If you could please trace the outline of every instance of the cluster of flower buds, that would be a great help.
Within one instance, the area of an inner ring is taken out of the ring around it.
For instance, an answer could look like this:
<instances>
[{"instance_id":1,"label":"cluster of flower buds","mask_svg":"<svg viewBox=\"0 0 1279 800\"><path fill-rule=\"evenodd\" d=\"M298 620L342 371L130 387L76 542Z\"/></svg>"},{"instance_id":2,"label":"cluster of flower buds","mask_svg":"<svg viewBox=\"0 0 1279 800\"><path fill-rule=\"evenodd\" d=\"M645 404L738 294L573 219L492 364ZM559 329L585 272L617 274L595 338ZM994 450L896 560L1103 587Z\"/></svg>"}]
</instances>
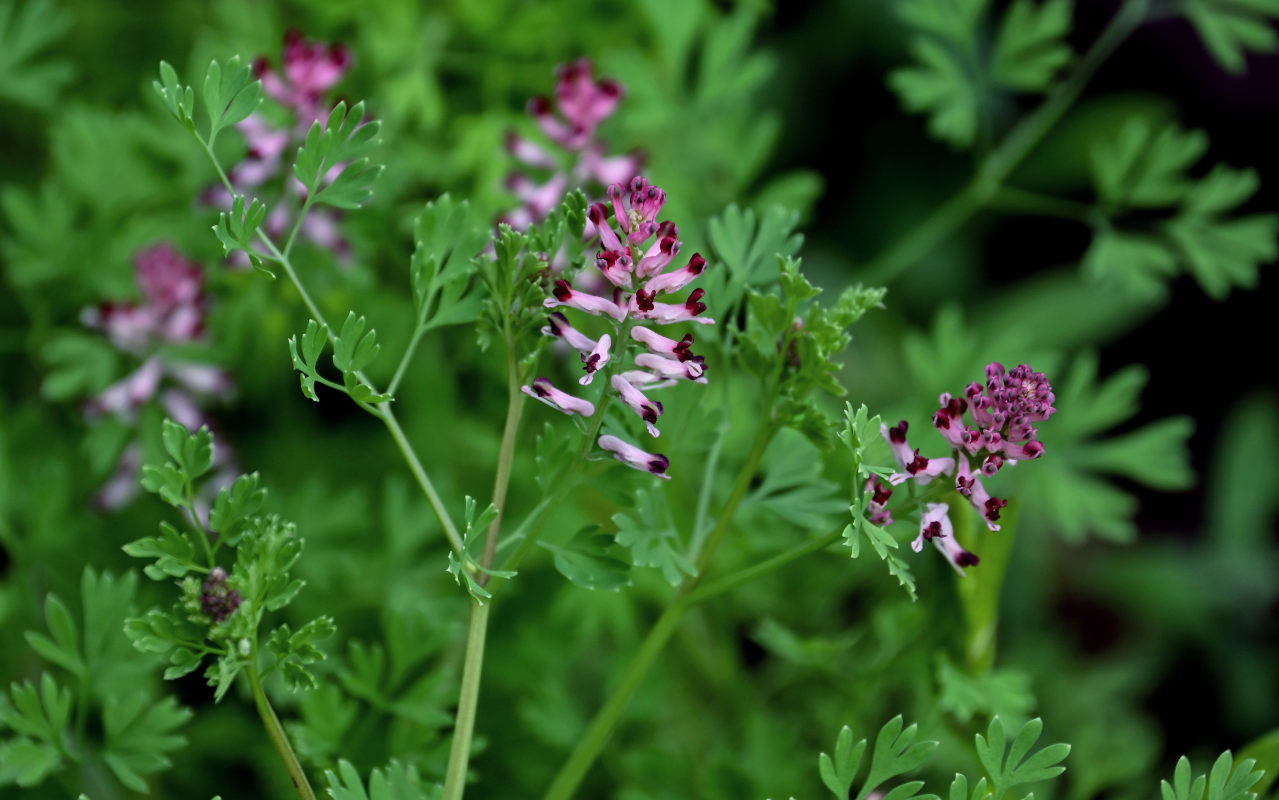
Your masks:
<instances>
[{"instance_id":1,"label":"cluster of flower buds","mask_svg":"<svg viewBox=\"0 0 1279 800\"><path fill-rule=\"evenodd\" d=\"M651 399L646 393L684 381L706 383L704 358L693 353L694 335L686 334L679 340L671 339L644 325L690 322L713 325L715 321L701 316L706 309L703 289L694 289L683 303L659 302L656 296L680 291L705 271L706 261L695 253L684 267L666 271L682 247L674 223L656 221L665 200L665 192L637 175L625 188L615 183L607 188L611 204L595 203L588 211L600 243L594 265L612 288L609 298L575 289L568 279L556 279L553 295L544 302L547 308L570 308L610 320L615 332L595 339L573 327L561 311L551 313L542 334L558 337L579 353L585 374L579 383L590 386L596 374L611 362L613 346L643 350L632 358L636 368L611 375L608 386L642 420L651 436L659 437L658 419L665 413L662 403ZM667 478L668 458L659 454L651 454L612 435L601 436L597 443L627 465ZM596 404L555 388L547 377L522 388L526 393L567 414L595 415Z\"/></svg>"},{"instance_id":2,"label":"cluster of flower buds","mask_svg":"<svg viewBox=\"0 0 1279 800\"><path fill-rule=\"evenodd\" d=\"M986 383L974 382L967 387L963 398L944 393L939 397L940 407L932 419L935 427L952 449L952 456L937 458L924 457L908 443L906 420L893 427L883 426L882 433L891 448L900 471L888 479L895 486L912 479L923 485L942 476L953 476L955 490L979 512L990 530L998 531L1000 514L1008 501L992 496L981 481L1020 461L1037 459L1045 452L1035 425L1055 413L1053 392L1047 377L1024 364L1009 370L997 362L986 366ZM932 541L958 570L977 563L977 558L954 542L946 503L932 503L923 517L920 534L911 546L918 552L926 541ZM971 414L973 424L965 424L965 413Z\"/></svg>"},{"instance_id":3,"label":"cluster of flower buds","mask_svg":"<svg viewBox=\"0 0 1279 800\"><path fill-rule=\"evenodd\" d=\"M281 173L286 174L285 191L294 194L298 206L305 197L305 188L287 169L292 150L299 146L315 121L323 123L333 104L326 99L328 93L350 68L353 59L344 45L309 41L295 30L286 34L280 72L275 71L265 57L254 61L254 73L260 78L265 93L290 112L295 121L292 127L277 127L259 110L236 125L244 137L247 150L243 159L227 171L228 179L239 192L255 189ZM337 212L324 208L312 208L300 227L299 234L315 244L345 257L350 253L349 243L339 233ZM286 235L293 222L289 203L274 203L263 227L272 236ZM223 186L210 187L203 197L207 203L230 209L232 198ZM337 165L326 180L334 179L344 165ZM240 263L248 263L239 253Z\"/></svg>"},{"instance_id":4,"label":"cluster of flower buds","mask_svg":"<svg viewBox=\"0 0 1279 800\"><path fill-rule=\"evenodd\" d=\"M214 567L201 587L200 602L202 612L211 617L217 622L221 623L237 610L243 600L241 594L229 585L227 572L221 567Z\"/></svg>"},{"instance_id":5,"label":"cluster of flower buds","mask_svg":"<svg viewBox=\"0 0 1279 800\"><path fill-rule=\"evenodd\" d=\"M624 93L624 87L614 79L594 79L592 63L585 58L557 68L554 102L544 97L534 97L527 107L548 139L568 156L557 156L540 145L513 132L508 133L506 147L518 161L543 176L539 180L517 171L508 176L507 184L523 205L500 220L519 230L524 230L550 213L570 189L600 187L622 183L639 171L641 159L635 155L606 157L605 143L597 137L598 126L615 111ZM588 222L585 239L594 236L593 225Z\"/></svg>"},{"instance_id":6,"label":"cluster of flower buds","mask_svg":"<svg viewBox=\"0 0 1279 800\"><path fill-rule=\"evenodd\" d=\"M226 398L234 389L233 381L223 369L207 364L175 361L159 352L165 344L189 344L203 338L208 304L203 285L203 269L187 259L169 244L159 244L140 253L134 264L141 301L129 303L108 302L82 310L81 319L86 326L101 330L118 349L143 361L137 369L89 400L84 411L90 420L109 415L128 424L135 423L139 409L158 396L168 415L194 431L210 422L199 406L198 398ZM138 492L136 475L141 459L141 447L136 441L125 448L114 475L98 494L98 504L108 509L124 505ZM220 447L219 454L225 461L229 452Z\"/></svg>"}]
</instances>

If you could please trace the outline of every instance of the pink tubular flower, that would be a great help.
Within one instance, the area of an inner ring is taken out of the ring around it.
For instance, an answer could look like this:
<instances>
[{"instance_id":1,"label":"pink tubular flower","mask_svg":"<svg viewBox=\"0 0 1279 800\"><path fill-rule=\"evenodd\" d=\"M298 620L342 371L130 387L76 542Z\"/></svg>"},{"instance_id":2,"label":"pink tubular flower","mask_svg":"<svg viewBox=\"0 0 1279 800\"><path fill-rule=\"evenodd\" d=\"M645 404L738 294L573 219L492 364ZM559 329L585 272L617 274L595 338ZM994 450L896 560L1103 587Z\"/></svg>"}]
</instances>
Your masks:
<instances>
[{"instance_id":1,"label":"pink tubular flower","mask_svg":"<svg viewBox=\"0 0 1279 800\"><path fill-rule=\"evenodd\" d=\"M549 378L539 377L533 381L532 385L527 385L520 387L523 392L566 414L578 414L589 417L595 414L595 407L593 403L576 397L555 388Z\"/></svg>"},{"instance_id":2,"label":"pink tubular flower","mask_svg":"<svg viewBox=\"0 0 1279 800\"><path fill-rule=\"evenodd\" d=\"M656 426L657 418L665 412L662 403L650 400L637 388L619 375L614 375L611 379L612 388L616 390L625 404L644 420L650 434L655 438L660 436L660 431Z\"/></svg>"},{"instance_id":3,"label":"pink tubular flower","mask_svg":"<svg viewBox=\"0 0 1279 800\"><path fill-rule=\"evenodd\" d=\"M884 527L892 524L894 520L891 513L887 508L887 504L893 492L877 478L873 476L867 480L863 491L873 494L867 505L868 517L871 523Z\"/></svg>"},{"instance_id":4,"label":"pink tubular flower","mask_svg":"<svg viewBox=\"0 0 1279 800\"><path fill-rule=\"evenodd\" d=\"M642 348L633 358L634 369L609 375L609 389L640 417L652 437L660 436L657 420L664 412L663 404L653 400L645 393L674 385L680 380L707 384L705 358L693 354L694 336L688 333L678 340L661 335L640 323L646 320L669 323L689 320L712 325L713 321L697 317L706 309L704 289L695 290L677 313L651 300L659 292L681 287L705 270L706 261L695 253L688 265L664 276L661 271L679 247L676 225L656 220L666 200L666 193L637 175L628 182L626 190L614 183L607 192L613 204L596 203L588 214L601 243L593 264L612 286L612 300L575 290L567 278L555 278L552 296L543 302L547 308L571 308L610 319L615 335L603 334L598 341L576 330L561 311L551 314L542 333L564 339L579 352L588 374L579 382L588 386L596 372L617 359ZM637 451L615 437L602 437L621 461L665 476L666 459ZM538 399L545 399L551 388L547 380ZM657 264L655 256L661 256L659 266L646 272L640 266ZM660 471L648 468L658 457L663 462ZM563 410L563 400L547 401Z\"/></svg>"},{"instance_id":5,"label":"pink tubular flower","mask_svg":"<svg viewBox=\"0 0 1279 800\"><path fill-rule=\"evenodd\" d=\"M965 549L955 541L953 526L948 514L949 506L944 503L929 503L921 520L920 534L911 545L914 552L920 552L925 541L931 541L938 550L942 553L961 576L965 575L964 567L978 565L979 558Z\"/></svg>"},{"instance_id":6,"label":"pink tubular flower","mask_svg":"<svg viewBox=\"0 0 1279 800\"><path fill-rule=\"evenodd\" d=\"M612 435L601 435L597 441L598 445L603 449L614 453L616 459L635 469L652 473L663 479L671 478L665 473L669 467L669 460L665 455L648 453Z\"/></svg>"},{"instance_id":7,"label":"pink tubular flower","mask_svg":"<svg viewBox=\"0 0 1279 800\"><path fill-rule=\"evenodd\" d=\"M590 385L596 372L607 365L610 359L611 338L609 334L604 334L590 353L582 353L581 358L586 375L578 381L583 385Z\"/></svg>"}]
</instances>

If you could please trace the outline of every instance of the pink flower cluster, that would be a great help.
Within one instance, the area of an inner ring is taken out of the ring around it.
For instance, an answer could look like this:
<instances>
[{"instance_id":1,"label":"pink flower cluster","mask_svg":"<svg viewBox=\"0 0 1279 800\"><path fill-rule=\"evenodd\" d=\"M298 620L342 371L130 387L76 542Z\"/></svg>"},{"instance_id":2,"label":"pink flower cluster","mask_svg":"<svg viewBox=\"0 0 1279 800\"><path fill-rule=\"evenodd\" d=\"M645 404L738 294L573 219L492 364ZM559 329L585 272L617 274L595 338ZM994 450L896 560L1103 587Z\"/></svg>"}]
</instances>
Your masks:
<instances>
[{"instance_id":1,"label":"pink flower cluster","mask_svg":"<svg viewBox=\"0 0 1279 800\"><path fill-rule=\"evenodd\" d=\"M997 361L986 367L986 383L972 382L962 398L943 393L932 423L954 451L950 457L930 458L911 448L907 438L908 423L904 420L891 428L884 424L881 432L890 445L900 471L888 477L893 486L913 479L922 486L943 475L954 477L954 489L980 513L990 531L998 531L1000 514L1008 501L992 496L982 483L982 477L990 477L1020 461L1037 459L1045 452L1035 425L1055 414L1055 397L1047 377L1024 364L1009 370ZM911 545L917 553L926 541L932 541L957 570L978 563L978 558L955 543L946 503L929 503L921 521L920 534ZM970 412L973 424L965 424L965 414ZM881 493L876 489L876 502Z\"/></svg>"},{"instance_id":2,"label":"pink flower cluster","mask_svg":"<svg viewBox=\"0 0 1279 800\"><path fill-rule=\"evenodd\" d=\"M324 120L333 103L326 100L327 94L348 71L353 60L344 45L308 41L295 30L286 35L280 72L275 71L266 58L254 61L254 70L262 82L265 93L290 112L296 122L290 127L277 127L259 110L236 125L244 137L247 149L244 158L227 172L230 182L240 193L255 189L281 173L286 174L285 192L292 195L294 203L276 202L263 225L266 232L274 237L287 234L293 222L291 205L296 206L305 200L306 190L287 168L293 151L301 144L313 123ZM319 246L345 256L349 254L349 244L339 232L337 212L324 208L311 208L298 233ZM206 202L229 209L233 198L220 184L205 193ZM327 179L333 179L341 170L340 164Z\"/></svg>"},{"instance_id":3,"label":"pink flower cluster","mask_svg":"<svg viewBox=\"0 0 1279 800\"><path fill-rule=\"evenodd\" d=\"M523 205L500 220L521 231L542 219L559 204L570 189L623 183L640 169L641 159L635 155L606 157L605 143L596 136L599 125L615 111L624 93L623 85L612 79L594 79L592 63L585 58L557 68L554 106L546 97L533 97L527 108L547 138L567 155L559 157L540 145L513 132L508 133L506 147L519 162L543 175L540 180L519 172L508 175L507 184ZM589 222L584 236L589 239L595 234Z\"/></svg>"},{"instance_id":4,"label":"pink flower cluster","mask_svg":"<svg viewBox=\"0 0 1279 800\"><path fill-rule=\"evenodd\" d=\"M135 272L142 301L131 303L108 302L82 310L81 319L86 326L102 331L119 350L143 361L138 368L88 401L84 412L90 420L109 415L130 425L136 421L139 410L158 396L167 414L193 431L210 422L200 407L199 399L228 397L235 388L230 377L222 368L200 363L180 362L158 352L164 344L190 344L203 338L208 304L204 291L202 267L184 258L172 245L158 244L138 254ZM125 448L115 473L98 495L98 504L109 509L122 506L136 495L141 446L136 440ZM229 463L228 451L223 447L219 451L223 463Z\"/></svg>"},{"instance_id":5,"label":"pink flower cluster","mask_svg":"<svg viewBox=\"0 0 1279 800\"><path fill-rule=\"evenodd\" d=\"M656 296L680 291L705 271L706 261L695 253L684 267L665 271L681 250L677 227L669 221L658 223L657 217L665 201L665 192L637 175L625 189L615 183L607 188L611 204L595 203L588 214L600 241L594 264L612 289L608 298L575 289L568 279L556 279L553 295L544 302L547 308L569 308L609 320L615 330L596 339L574 328L562 311L551 313L542 333L560 338L579 353L585 374L578 382L589 386L598 372L611 362L614 345L642 350L633 359L634 369L611 375L608 386L642 420L651 436L659 437L658 419L665 413L662 403L648 397L647 392L674 385L680 380L706 384L704 359L692 353L693 334L685 334L679 341L665 336L642 323L663 325L684 322L715 324L704 316L704 289L694 289L683 303L657 302ZM667 478L668 459L662 454L651 454L610 434L598 437L598 445L629 466ZM565 413L594 416L596 404L558 389L544 376L523 387L524 392Z\"/></svg>"}]
</instances>

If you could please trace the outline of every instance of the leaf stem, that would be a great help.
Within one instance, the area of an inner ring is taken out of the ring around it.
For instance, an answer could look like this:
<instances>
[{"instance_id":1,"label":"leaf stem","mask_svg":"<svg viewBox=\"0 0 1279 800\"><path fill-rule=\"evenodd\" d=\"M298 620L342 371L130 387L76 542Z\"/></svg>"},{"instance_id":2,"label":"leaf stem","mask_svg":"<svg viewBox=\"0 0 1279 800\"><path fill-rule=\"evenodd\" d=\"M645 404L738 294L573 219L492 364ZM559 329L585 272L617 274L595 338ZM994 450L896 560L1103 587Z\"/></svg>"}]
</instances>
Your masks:
<instances>
[{"instance_id":1,"label":"leaf stem","mask_svg":"<svg viewBox=\"0 0 1279 800\"><path fill-rule=\"evenodd\" d=\"M443 800L461 800L465 787L467 771L475 720L482 668L488 616L492 604L473 601L467 638L459 704L446 774Z\"/></svg>"},{"instance_id":2,"label":"leaf stem","mask_svg":"<svg viewBox=\"0 0 1279 800\"><path fill-rule=\"evenodd\" d=\"M1101 65L1146 18L1150 0L1126 0L1122 6L1064 81L1056 86L1042 104L1016 124L993 151L983 160L970 181L924 220L874 258L865 268L866 280L871 283L888 283L926 256L960 228L998 192L1003 182L1072 106Z\"/></svg>"},{"instance_id":3,"label":"leaf stem","mask_svg":"<svg viewBox=\"0 0 1279 800\"><path fill-rule=\"evenodd\" d=\"M708 583L692 592L688 597L689 604L694 605L704 602L784 566L811 553L819 552L838 542L842 537L844 528L842 526L833 532L804 542L767 559Z\"/></svg>"},{"instance_id":4,"label":"leaf stem","mask_svg":"<svg viewBox=\"0 0 1279 800\"><path fill-rule=\"evenodd\" d=\"M301 800L315 800L316 796L265 693L257 670L256 649L246 666L245 671L257 709L269 736L288 772Z\"/></svg>"},{"instance_id":5,"label":"leaf stem","mask_svg":"<svg viewBox=\"0 0 1279 800\"><path fill-rule=\"evenodd\" d=\"M443 502L391 409L382 407L374 414L381 419L387 428L432 508L454 550L458 552L462 550L462 538L444 506Z\"/></svg>"}]
</instances>

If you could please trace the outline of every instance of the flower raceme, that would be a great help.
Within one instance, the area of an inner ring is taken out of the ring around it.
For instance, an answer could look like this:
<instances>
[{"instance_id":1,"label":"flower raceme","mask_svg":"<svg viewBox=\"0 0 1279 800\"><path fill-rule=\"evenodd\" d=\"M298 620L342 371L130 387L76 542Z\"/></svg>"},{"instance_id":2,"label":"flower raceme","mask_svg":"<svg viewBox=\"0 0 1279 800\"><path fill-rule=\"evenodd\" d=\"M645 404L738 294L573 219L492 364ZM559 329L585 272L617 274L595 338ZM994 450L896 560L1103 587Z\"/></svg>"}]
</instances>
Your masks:
<instances>
[{"instance_id":1,"label":"flower raceme","mask_svg":"<svg viewBox=\"0 0 1279 800\"><path fill-rule=\"evenodd\" d=\"M608 187L609 203L595 203L587 214L600 243L593 264L612 289L608 298L576 289L568 279L555 279L552 295L543 302L548 309L568 309L607 319L614 330L595 339L574 327L562 310L552 311L542 334L559 338L579 353L585 375L578 382L589 386L597 373L631 348L640 350L631 360L636 368L610 375L605 392L612 391L641 419L652 438L660 437L659 419L665 411L662 403L649 397L648 393L684 381L706 384L704 357L693 354L694 336L686 333L678 341L653 330L648 324L665 325L687 322L715 324L705 316L704 289L694 289L683 303L658 302L655 297L680 291L705 272L706 260L695 253L683 267L666 271L681 250L677 227L669 221L656 221L666 198L664 191L637 175L624 188L616 183ZM664 455L649 453L612 434L598 438L598 445L629 466L666 478L669 461ZM549 378L541 377L521 388L525 393L567 414L594 416L597 404L555 388Z\"/></svg>"},{"instance_id":2,"label":"flower raceme","mask_svg":"<svg viewBox=\"0 0 1279 800\"><path fill-rule=\"evenodd\" d=\"M1008 501L990 495L981 478L995 476L1001 469L1042 456L1045 448L1038 440L1036 424L1055 414L1055 397L1047 377L1024 364L1009 370L997 362L987 365L985 383L972 382L960 398L944 392L932 424L952 449L952 456L932 458L921 455L919 449L912 449L907 438L908 423L904 420L894 427L882 426L881 433L888 442L900 471L888 477L893 486L914 480L923 486L942 476L953 476L954 489L979 512L990 531L999 531L1000 513ZM955 542L947 503L929 503L921 520L921 529L911 547L918 553L926 541L931 541L961 575L964 567L978 564L978 558ZM875 482L872 510L892 520L884 505L891 492ZM965 413L971 414L973 424L965 424Z\"/></svg>"}]
</instances>

